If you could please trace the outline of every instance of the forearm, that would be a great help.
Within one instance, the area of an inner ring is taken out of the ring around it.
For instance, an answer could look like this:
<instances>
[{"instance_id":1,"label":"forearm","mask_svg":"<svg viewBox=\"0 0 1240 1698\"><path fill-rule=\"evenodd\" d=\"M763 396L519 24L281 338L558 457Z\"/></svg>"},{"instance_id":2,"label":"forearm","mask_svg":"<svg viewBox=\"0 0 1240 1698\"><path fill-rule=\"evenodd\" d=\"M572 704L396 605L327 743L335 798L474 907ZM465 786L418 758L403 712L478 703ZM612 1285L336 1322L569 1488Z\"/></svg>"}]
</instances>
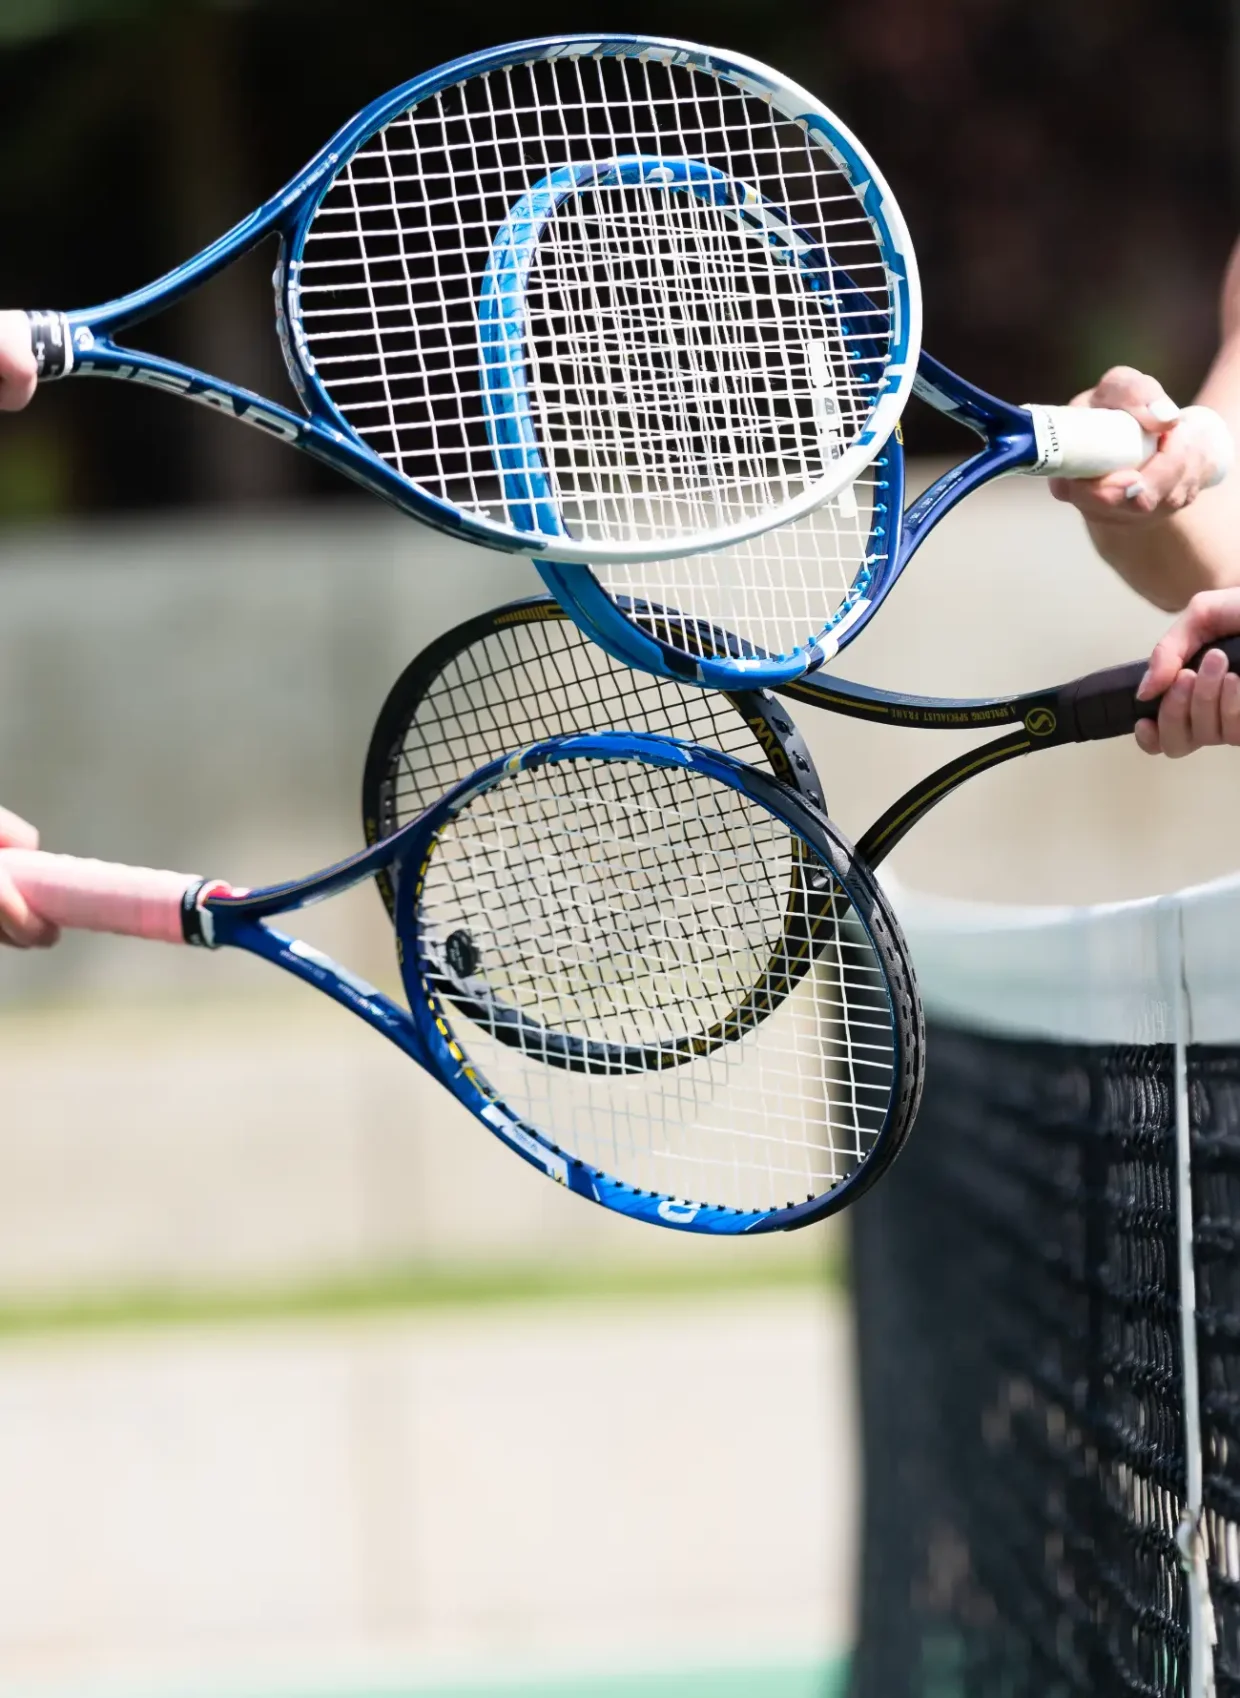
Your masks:
<instances>
[{"instance_id":1,"label":"forearm","mask_svg":"<svg viewBox=\"0 0 1240 1698\"><path fill-rule=\"evenodd\" d=\"M1195 593L1240 585L1240 474L1234 473L1215 488L1206 489L1182 510L1161 512L1139 522L1121 510L1101 514L1084 512L1090 537L1098 553L1142 596L1166 611L1180 611ZM1195 402L1220 414L1236 442L1240 442L1240 248L1224 281L1222 296L1222 342Z\"/></svg>"},{"instance_id":2,"label":"forearm","mask_svg":"<svg viewBox=\"0 0 1240 1698\"><path fill-rule=\"evenodd\" d=\"M1202 493L1190 508L1135 526L1121 520L1087 519L1087 528L1096 551L1137 593L1164 611L1177 612L1198 592L1240 585L1240 504L1235 487L1229 483Z\"/></svg>"}]
</instances>

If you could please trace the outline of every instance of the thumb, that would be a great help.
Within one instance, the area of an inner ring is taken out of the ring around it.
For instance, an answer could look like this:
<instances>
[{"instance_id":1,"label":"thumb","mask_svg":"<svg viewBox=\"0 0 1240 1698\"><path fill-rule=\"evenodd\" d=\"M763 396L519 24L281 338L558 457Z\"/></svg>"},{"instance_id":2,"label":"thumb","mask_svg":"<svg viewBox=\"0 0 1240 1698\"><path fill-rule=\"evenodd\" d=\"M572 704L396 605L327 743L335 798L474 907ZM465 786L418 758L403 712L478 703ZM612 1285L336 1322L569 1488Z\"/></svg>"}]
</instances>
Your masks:
<instances>
[{"instance_id":1,"label":"thumb","mask_svg":"<svg viewBox=\"0 0 1240 1698\"><path fill-rule=\"evenodd\" d=\"M17 815L0 806L0 848L5 847L28 849L37 849L39 845L39 834L36 828Z\"/></svg>"},{"instance_id":2,"label":"thumb","mask_svg":"<svg viewBox=\"0 0 1240 1698\"><path fill-rule=\"evenodd\" d=\"M1192 598L1184 612L1154 648L1145 674L1138 688L1138 700L1149 700L1162 695L1169 689L1189 659L1215 638L1240 634L1240 589L1233 588L1200 593Z\"/></svg>"}]
</instances>

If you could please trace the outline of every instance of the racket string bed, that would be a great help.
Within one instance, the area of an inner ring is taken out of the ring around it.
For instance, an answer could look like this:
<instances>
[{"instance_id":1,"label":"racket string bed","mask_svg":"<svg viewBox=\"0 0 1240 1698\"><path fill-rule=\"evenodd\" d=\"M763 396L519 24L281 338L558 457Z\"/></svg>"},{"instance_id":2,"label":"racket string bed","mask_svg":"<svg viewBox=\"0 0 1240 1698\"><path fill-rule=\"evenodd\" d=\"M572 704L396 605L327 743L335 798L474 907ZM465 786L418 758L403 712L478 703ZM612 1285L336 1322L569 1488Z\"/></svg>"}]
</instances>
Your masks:
<instances>
[{"instance_id":1,"label":"racket string bed","mask_svg":"<svg viewBox=\"0 0 1240 1698\"><path fill-rule=\"evenodd\" d=\"M512 519L488 428L477 297L496 237L516 206L566 169L598 165L547 211L527 273L523 353L551 496L570 535L635 543L739 521L804 492L863 430L886 383L884 347L893 339L895 312L886 262L861 200L829 152L773 104L700 66L615 54L533 61L470 77L426 97L363 143L334 179L308 226L297 278L299 332L316 375L348 424L388 463L435 498L504 524ZM845 317L831 279L836 256L871 304ZM714 173L691 187L658 181L660 159Z\"/></svg>"},{"instance_id":2,"label":"racket string bed","mask_svg":"<svg viewBox=\"0 0 1240 1698\"><path fill-rule=\"evenodd\" d=\"M460 1045L499 1098L568 1153L636 1188L736 1209L769 1209L830 1191L865 1162L885 1122L896 1084L897 1042L886 974L848 897L785 824L744 795L679 768L575 763L572 773L539 768L475 801L443 830L425 872L419 910L430 953L468 944L468 1003L449 989L442 1010ZM516 1007L527 1022L517 1043L506 1023ZM564 1061L563 1042L577 1044L574 1061Z\"/></svg>"},{"instance_id":3,"label":"racket string bed","mask_svg":"<svg viewBox=\"0 0 1240 1698\"><path fill-rule=\"evenodd\" d=\"M490 631L484 639L457 652L421 696L397 744L389 753L380 809L385 835L407 822L454 783L496 755L542 738L617 727L664 735L688 742L709 743L753 765L766 765L767 753L755 731L724 698L629 669L586 640L567 619L525 618L516 610L511 623Z\"/></svg>"},{"instance_id":4,"label":"racket string bed","mask_svg":"<svg viewBox=\"0 0 1240 1698\"><path fill-rule=\"evenodd\" d=\"M885 456L836 497L801 520L718 550L673 560L597 565L592 575L612 600L635 609L634 622L684 654L729 661L746 651L778 660L828 641L855 608L864 607L868 585L885 567L887 556L884 518Z\"/></svg>"}]
</instances>

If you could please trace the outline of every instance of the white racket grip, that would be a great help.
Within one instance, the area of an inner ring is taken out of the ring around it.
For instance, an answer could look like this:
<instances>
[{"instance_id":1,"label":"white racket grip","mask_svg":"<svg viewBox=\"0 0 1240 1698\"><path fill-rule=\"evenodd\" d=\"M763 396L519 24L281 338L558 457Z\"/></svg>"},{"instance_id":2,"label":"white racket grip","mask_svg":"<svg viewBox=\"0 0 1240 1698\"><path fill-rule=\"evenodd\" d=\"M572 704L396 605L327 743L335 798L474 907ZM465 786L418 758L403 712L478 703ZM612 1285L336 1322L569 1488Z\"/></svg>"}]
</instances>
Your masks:
<instances>
[{"instance_id":1,"label":"white racket grip","mask_svg":"<svg viewBox=\"0 0 1240 1698\"><path fill-rule=\"evenodd\" d=\"M1145 432L1130 412L1112 409L1024 404L1032 420L1037 456L1035 463L1022 469L1033 475L1089 480L1114 471L1139 468L1154 455L1160 438Z\"/></svg>"},{"instance_id":2,"label":"white racket grip","mask_svg":"<svg viewBox=\"0 0 1240 1698\"><path fill-rule=\"evenodd\" d=\"M182 914L185 896L204 882L196 876L29 850L5 849L0 850L0 871L10 879L34 913L61 928L93 931L177 944L185 943ZM227 886L218 886L212 891L226 893Z\"/></svg>"}]
</instances>

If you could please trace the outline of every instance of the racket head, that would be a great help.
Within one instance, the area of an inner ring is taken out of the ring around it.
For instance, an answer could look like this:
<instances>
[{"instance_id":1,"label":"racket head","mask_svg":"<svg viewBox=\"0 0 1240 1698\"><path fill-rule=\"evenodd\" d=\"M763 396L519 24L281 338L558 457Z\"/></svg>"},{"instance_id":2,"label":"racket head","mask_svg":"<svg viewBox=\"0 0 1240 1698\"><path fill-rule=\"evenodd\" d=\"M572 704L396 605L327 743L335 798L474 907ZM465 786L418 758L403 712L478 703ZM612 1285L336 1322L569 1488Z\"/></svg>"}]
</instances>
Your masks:
<instances>
[{"instance_id":1,"label":"racket head","mask_svg":"<svg viewBox=\"0 0 1240 1698\"><path fill-rule=\"evenodd\" d=\"M439 800L446 791L498 756L549 738L595 731L627 730L711 745L775 776L815 806L826 808L821 783L807 746L785 706L760 689L715 694L632 669L589 640L552 598L536 597L508 603L459 624L428 645L398 677L378 714L366 755L362 787L363 826L369 845L389 837ZM387 867L376 878L389 914L395 911L394 881Z\"/></svg>"},{"instance_id":2,"label":"racket head","mask_svg":"<svg viewBox=\"0 0 1240 1698\"><path fill-rule=\"evenodd\" d=\"M674 560L567 568L539 562L540 576L575 623L625 664L712 689L779 688L828 662L863 626L898 574L904 490L903 450L898 430L851 485L795 523L753 537L731 547Z\"/></svg>"},{"instance_id":3,"label":"racket head","mask_svg":"<svg viewBox=\"0 0 1240 1698\"><path fill-rule=\"evenodd\" d=\"M915 1117L925 1056L919 997L898 923L873 879L825 817L776 781L721 752L630 733L555 739L493 765L434 810L434 832L418 862L404 865L397 883L396 925L408 1002L435 1072L506 1143L568 1187L622 1214L672 1228L727 1235L790 1229L830 1215L869 1188L899 1152ZM723 1043L692 1043L736 1007L780 950L787 970L783 996ZM443 955L454 950L479 991L474 1009L465 1010L440 995ZM590 1046L665 1056L665 1061L618 1072ZM487 1024L486 1007L521 1012L529 1045ZM575 1040L585 1065L558 1065L543 1046L547 1032ZM801 929L789 924L788 889L795 878L805 893Z\"/></svg>"},{"instance_id":4,"label":"racket head","mask_svg":"<svg viewBox=\"0 0 1240 1698\"><path fill-rule=\"evenodd\" d=\"M889 188L854 136L810 94L755 60L656 38L615 35L546 37L466 57L405 84L343 129L296 186L277 283L280 326L291 373L311 413L394 471L441 520L495 546L571 562L685 554L788 522L853 476L893 429L914 374L920 341L920 292L908 232ZM525 337L542 369L534 418L541 462L563 487L535 508L507 487L490 428L484 370L486 274L516 207L561 170L594 173L560 204L551 225L573 224L550 273L525 266L524 308L538 320ZM653 503L641 521L596 523L621 464L581 454L583 423L615 415L617 375L630 384L644 375L663 394L662 404L611 422L650 445L647 470L699 511L688 519L674 500ZM747 495L739 472L711 506L703 480L704 444L723 459L719 391L729 369L734 429L756 442L746 464L771 463ZM724 193L675 193L598 169L628 156L692 163L733 187ZM553 376L588 322L597 328L610 314L616 325L592 372ZM742 278L768 305L730 332L719 314L718 277ZM689 366L699 391L687 417L669 423L667 350L689 338L699 353L671 373L683 407ZM821 288L845 243L850 273L873 299L849 319L835 290ZM622 270L643 264L643 306L625 318ZM616 363L635 337L645 363ZM675 304L676 318L659 317L662 298ZM573 241L585 244L573 271Z\"/></svg>"}]
</instances>

